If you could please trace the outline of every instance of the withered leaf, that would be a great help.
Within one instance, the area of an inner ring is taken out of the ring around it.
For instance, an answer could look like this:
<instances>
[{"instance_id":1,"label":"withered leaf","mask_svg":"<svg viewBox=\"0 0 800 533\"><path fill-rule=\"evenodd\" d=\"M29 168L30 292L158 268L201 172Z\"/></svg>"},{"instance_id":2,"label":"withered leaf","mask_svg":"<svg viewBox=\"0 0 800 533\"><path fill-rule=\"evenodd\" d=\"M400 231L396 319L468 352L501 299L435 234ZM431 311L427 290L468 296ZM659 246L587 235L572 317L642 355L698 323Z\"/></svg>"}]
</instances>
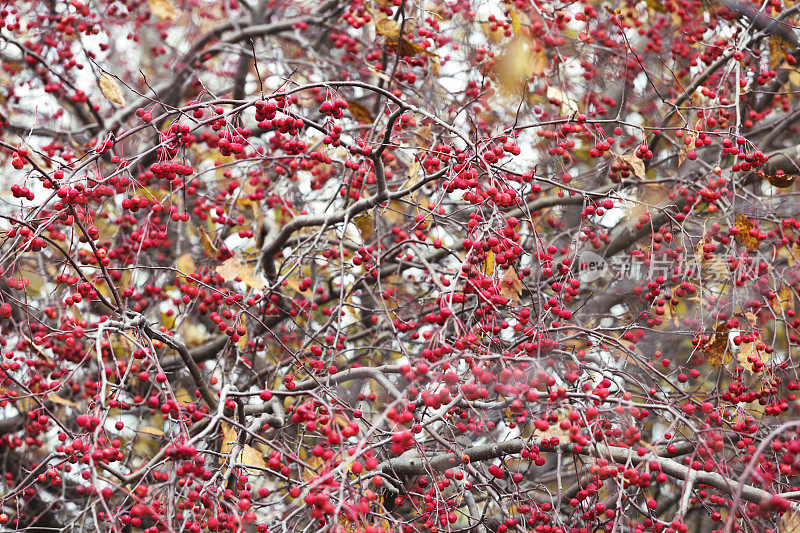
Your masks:
<instances>
[{"instance_id":1,"label":"withered leaf","mask_svg":"<svg viewBox=\"0 0 800 533\"><path fill-rule=\"evenodd\" d=\"M750 234L750 231L756 227L751 220L741 213L736 213L735 218L735 225L738 229L738 233L736 235L736 239L739 244L745 246L749 251L753 251L759 249L760 242L756 237Z\"/></svg>"},{"instance_id":2,"label":"withered leaf","mask_svg":"<svg viewBox=\"0 0 800 533\"><path fill-rule=\"evenodd\" d=\"M219 251L213 243L213 241L207 232L203 228L197 227L198 233L203 250L206 256L212 258L216 259L219 255Z\"/></svg>"},{"instance_id":3,"label":"withered leaf","mask_svg":"<svg viewBox=\"0 0 800 533\"><path fill-rule=\"evenodd\" d=\"M627 154L620 156L620 160L627 164L636 177L643 180L646 179L646 171L644 162L634 154Z\"/></svg>"},{"instance_id":4,"label":"withered leaf","mask_svg":"<svg viewBox=\"0 0 800 533\"><path fill-rule=\"evenodd\" d=\"M99 81L100 88L102 93L106 99L115 104L121 106L125 106L125 101L124 96L117 82L110 76L106 74L102 74Z\"/></svg>"},{"instance_id":5,"label":"withered leaf","mask_svg":"<svg viewBox=\"0 0 800 533\"><path fill-rule=\"evenodd\" d=\"M396 20L387 17L379 19L375 24L376 33L389 37L394 38L398 38L400 34L400 27Z\"/></svg>"},{"instance_id":6,"label":"withered leaf","mask_svg":"<svg viewBox=\"0 0 800 533\"><path fill-rule=\"evenodd\" d=\"M721 322L717 324L709 342L703 348L706 353L706 361L714 367L718 367L730 361L732 357L728 350L728 334L729 328L725 322Z\"/></svg>"},{"instance_id":7,"label":"withered leaf","mask_svg":"<svg viewBox=\"0 0 800 533\"><path fill-rule=\"evenodd\" d=\"M163 20L171 20L177 17L178 13L176 9L169 0L150 0L148 4L151 12Z\"/></svg>"},{"instance_id":8,"label":"withered leaf","mask_svg":"<svg viewBox=\"0 0 800 533\"><path fill-rule=\"evenodd\" d=\"M500 294L508 299L517 303L519 303L523 285L514 268L509 268L502 277L500 281Z\"/></svg>"},{"instance_id":9,"label":"withered leaf","mask_svg":"<svg viewBox=\"0 0 800 533\"><path fill-rule=\"evenodd\" d=\"M223 264L216 267L216 272L226 281L231 281L237 278L241 279L248 286L257 290L262 290L265 286L260 277L256 273L253 267L247 264L241 263L238 258L234 256L226 260Z\"/></svg>"},{"instance_id":10,"label":"withered leaf","mask_svg":"<svg viewBox=\"0 0 800 533\"><path fill-rule=\"evenodd\" d=\"M795 181L797 177L796 175L787 175L783 173L777 173L764 176L764 177L769 183L775 187L780 188L787 188L791 186Z\"/></svg>"},{"instance_id":11,"label":"withered leaf","mask_svg":"<svg viewBox=\"0 0 800 533\"><path fill-rule=\"evenodd\" d=\"M365 244L370 241L372 237L374 232L372 222L372 217L365 213L363 213L353 218L353 222L357 227L363 240Z\"/></svg>"},{"instance_id":12,"label":"withered leaf","mask_svg":"<svg viewBox=\"0 0 800 533\"><path fill-rule=\"evenodd\" d=\"M348 109L353 117L359 122L364 123L373 123L373 118L369 110L363 105L355 101L348 100Z\"/></svg>"}]
</instances>

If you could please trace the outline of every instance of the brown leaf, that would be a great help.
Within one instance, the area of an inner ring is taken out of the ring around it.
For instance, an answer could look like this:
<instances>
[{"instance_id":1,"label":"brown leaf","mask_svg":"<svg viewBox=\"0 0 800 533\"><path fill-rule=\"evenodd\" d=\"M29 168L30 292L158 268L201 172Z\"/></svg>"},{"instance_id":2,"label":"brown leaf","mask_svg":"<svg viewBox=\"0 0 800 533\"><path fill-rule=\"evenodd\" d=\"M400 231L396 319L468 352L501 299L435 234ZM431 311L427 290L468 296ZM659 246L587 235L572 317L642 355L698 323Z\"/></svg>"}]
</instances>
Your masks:
<instances>
[{"instance_id":1,"label":"brown leaf","mask_svg":"<svg viewBox=\"0 0 800 533\"><path fill-rule=\"evenodd\" d=\"M106 74L102 74L99 81L100 88L102 93L106 99L115 104L121 106L125 106L125 101L124 96L117 82L110 76Z\"/></svg>"},{"instance_id":2,"label":"brown leaf","mask_svg":"<svg viewBox=\"0 0 800 533\"><path fill-rule=\"evenodd\" d=\"M687 131L681 139L680 148L678 156L678 165L679 167L685 162L687 154L689 151L694 149L694 142L697 136L695 132ZM685 139L689 139L689 144L686 143Z\"/></svg>"},{"instance_id":3,"label":"brown leaf","mask_svg":"<svg viewBox=\"0 0 800 533\"><path fill-rule=\"evenodd\" d=\"M361 235L363 241L366 243L370 241L372 237L374 232L372 222L372 217L365 213L363 213L353 218L353 222L357 227Z\"/></svg>"},{"instance_id":4,"label":"brown leaf","mask_svg":"<svg viewBox=\"0 0 800 533\"><path fill-rule=\"evenodd\" d=\"M429 148L432 144L431 133L431 128L429 124L424 126L420 127L414 131L414 137L416 142L418 146L425 148Z\"/></svg>"},{"instance_id":5,"label":"brown leaf","mask_svg":"<svg viewBox=\"0 0 800 533\"><path fill-rule=\"evenodd\" d=\"M731 360L731 356L728 350L728 332L729 328L725 322L721 322L715 326L715 330L709 342L703 348L706 353L706 361L714 367L718 367L726 363Z\"/></svg>"},{"instance_id":6,"label":"brown leaf","mask_svg":"<svg viewBox=\"0 0 800 533\"><path fill-rule=\"evenodd\" d=\"M226 282L234 280L238 278L250 287L259 290L266 288L260 277L256 273L252 266L240 262L238 258L234 256L228 259L221 265L217 266L215 270Z\"/></svg>"},{"instance_id":7,"label":"brown leaf","mask_svg":"<svg viewBox=\"0 0 800 533\"><path fill-rule=\"evenodd\" d=\"M149 0L148 4L151 12L163 20L171 20L177 17L178 12L169 0Z\"/></svg>"},{"instance_id":8,"label":"brown leaf","mask_svg":"<svg viewBox=\"0 0 800 533\"><path fill-rule=\"evenodd\" d=\"M162 430L158 428L150 426L146 426L139 430L140 433L142 433L154 436L164 436L165 434L166 433Z\"/></svg>"},{"instance_id":9,"label":"brown leaf","mask_svg":"<svg viewBox=\"0 0 800 533\"><path fill-rule=\"evenodd\" d=\"M372 123L374 119L373 118L369 110L364 106L356 101L348 100L348 109L353 117L359 122L364 123Z\"/></svg>"},{"instance_id":10,"label":"brown leaf","mask_svg":"<svg viewBox=\"0 0 800 533\"><path fill-rule=\"evenodd\" d=\"M638 178L643 180L646 179L646 171L644 162L634 154L627 154L620 156L620 160L627 164L627 165L634 174Z\"/></svg>"},{"instance_id":11,"label":"brown leaf","mask_svg":"<svg viewBox=\"0 0 800 533\"><path fill-rule=\"evenodd\" d=\"M420 54L435 56L436 54L428 51L419 44L409 41L402 36L399 40L399 54L403 57L413 57ZM398 39L390 39L387 43L387 49L397 52L398 50Z\"/></svg>"},{"instance_id":12,"label":"brown leaf","mask_svg":"<svg viewBox=\"0 0 800 533\"><path fill-rule=\"evenodd\" d=\"M800 512L793 510L788 510L783 515L778 529L778 533L800 533Z\"/></svg>"},{"instance_id":13,"label":"brown leaf","mask_svg":"<svg viewBox=\"0 0 800 533\"><path fill-rule=\"evenodd\" d=\"M782 188L787 188L791 186L795 181L797 177L796 175L787 175L783 173L778 173L774 174L763 176L773 187Z\"/></svg>"},{"instance_id":14,"label":"brown leaf","mask_svg":"<svg viewBox=\"0 0 800 533\"><path fill-rule=\"evenodd\" d=\"M752 221L741 213L736 213L735 218L735 225L739 231L736 235L736 240L750 251L754 251L759 248L760 242L756 237L750 234L750 230L756 228Z\"/></svg>"},{"instance_id":15,"label":"brown leaf","mask_svg":"<svg viewBox=\"0 0 800 533\"><path fill-rule=\"evenodd\" d=\"M203 228L197 227L198 233L203 250L206 256L215 259L219 257L219 252L209 235Z\"/></svg>"},{"instance_id":16,"label":"brown leaf","mask_svg":"<svg viewBox=\"0 0 800 533\"><path fill-rule=\"evenodd\" d=\"M522 283L514 268L509 268L504 274L500 281L500 294L510 300L519 303L523 287Z\"/></svg>"},{"instance_id":17,"label":"brown leaf","mask_svg":"<svg viewBox=\"0 0 800 533\"><path fill-rule=\"evenodd\" d=\"M646 0L646 5L655 11L661 13L666 13L666 9L661 0Z\"/></svg>"}]
</instances>

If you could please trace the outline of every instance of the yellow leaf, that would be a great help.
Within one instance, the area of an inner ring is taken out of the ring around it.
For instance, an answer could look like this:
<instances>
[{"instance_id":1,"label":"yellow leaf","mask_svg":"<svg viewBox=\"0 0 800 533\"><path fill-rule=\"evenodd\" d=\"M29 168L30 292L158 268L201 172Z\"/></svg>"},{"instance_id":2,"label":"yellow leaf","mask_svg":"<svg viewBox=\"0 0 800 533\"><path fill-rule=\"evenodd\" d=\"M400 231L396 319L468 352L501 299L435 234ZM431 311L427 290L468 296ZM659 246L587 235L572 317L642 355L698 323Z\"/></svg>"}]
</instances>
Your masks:
<instances>
[{"instance_id":1,"label":"yellow leaf","mask_svg":"<svg viewBox=\"0 0 800 533\"><path fill-rule=\"evenodd\" d=\"M245 333L244 335L240 335L237 345L240 350L245 350L247 346L247 334ZM246 328L245 314L244 313L240 315L239 325Z\"/></svg>"},{"instance_id":2,"label":"yellow leaf","mask_svg":"<svg viewBox=\"0 0 800 533\"><path fill-rule=\"evenodd\" d=\"M207 336L199 326L191 322L187 321L182 326L180 330L181 337L182 337L189 348L197 347L205 343Z\"/></svg>"},{"instance_id":3,"label":"yellow leaf","mask_svg":"<svg viewBox=\"0 0 800 533\"><path fill-rule=\"evenodd\" d=\"M161 436L166 435L164 431L158 428L150 426L147 426L143 428L138 432L154 436Z\"/></svg>"},{"instance_id":4,"label":"yellow leaf","mask_svg":"<svg viewBox=\"0 0 800 533\"><path fill-rule=\"evenodd\" d=\"M226 260L222 265L218 266L215 270L226 282L234 280L238 278L252 288L260 290L266 287L260 277L255 272L252 266L240 262L238 258L234 256Z\"/></svg>"},{"instance_id":5,"label":"yellow leaf","mask_svg":"<svg viewBox=\"0 0 800 533\"><path fill-rule=\"evenodd\" d=\"M751 373L753 372L753 363L750 362L750 358L753 357L758 358L763 363L767 363L769 359L769 354L761 350L757 350L756 343L757 342L762 342L759 336L755 340L756 342L742 343L739 348L739 351L737 355L737 359L740 365Z\"/></svg>"},{"instance_id":6,"label":"yellow leaf","mask_svg":"<svg viewBox=\"0 0 800 533\"><path fill-rule=\"evenodd\" d=\"M646 171L644 163L640 158L633 154L628 154L620 156L620 160L627 164L636 177L643 180L646 179Z\"/></svg>"},{"instance_id":7,"label":"yellow leaf","mask_svg":"<svg viewBox=\"0 0 800 533\"><path fill-rule=\"evenodd\" d=\"M779 69L787 55L794 47L793 45L774 32L769 39L769 62L771 69Z\"/></svg>"},{"instance_id":8,"label":"yellow leaf","mask_svg":"<svg viewBox=\"0 0 800 533\"><path fill-rule=\"evenodd\" d=\"M375 24L376 34L382 35L393 38L398 38L400 34L400 27L396 20L386 17L378 20Z\"/></svg>"},{"instance_id":9,"label":"yellow leaf","mask_svg":"<svg viewBox=\"0 0 800 533\"><path fill-rule=\"evenodd\" d=\"M512 28L515 34L519 34L521 27L519 16L513 8L509 10L509 14L511 21Z\"/></svg>"},{"instance_id":10,"label":"yellow leaf","mask_svg":"<svg viewBox=\"0 0 800 533\"><path fill-rule=\"evenodd\" d=\"M106 99L115 104L121 106L125 106L125 100L122 92L114 78L106 74L102 74L99 81L100 88L102 93Z\"/></svg>"},{"instance_id":11,"label":"yellow leaf","mask_svg":"<svg viewBox=\"0 0 800 533\"><path fill-rule=\"evenodd\" d=\"M487 251L485 259L485 275L490 276L494 273L495 267L495 254L491 251Z\"/></svg>"},{"instance_id":12,"label":"yellow leaf","mask_svg":"<svg viewBox=\"0 0 800 533\"><path fill-rule=\"evenodd\" d=\"M531 64L530 65L530 69L532 74L537 75L543 74L546 70L548 65L548 58L546 52L542 49L537 50L532 50L530 57Z\"/></svg>"},{"instance_id":13,"label":"yellow leaf","mask_svg":"<svg viewBox=\"0 0 800 533\"><path fill-rule=\"evenodd\" d=\"M760 242L756 237L750 234L750 231L756 227L751 220L742 214L736 212L735 219L735 225L739 230L736 236L736 240L750 251L754 251L759 248Z\"/></svg>"},{"instance_id":14,"label":"yellow leaf","mask_svg":"<svg viewBox=\"0 0 800 533\"><path fill-rule=\"evenodd\" d=\"M187 254L183 254L178 258L176 266L179 272L187 275L196 273L196 267L193 259L191 255Z\"/></svg>"},{"instance_id":15,"label":"yellow leaf","mask_svg":"<svg viewBox=\"0 0 800 533\"><path fill-rule=\"evenodd\" d=\"M149 5L150 11L161 19L164 20L171 20L177 17L178 13L176 9L169 0L150 0Z\"/></svg>"},{"instance_id":16,"label":"yellow leaf","mask_svg":"<svg viewBox=\"0 0 800 533\"><path fill-rule=\"evenodd\" d=\"M267 465L263 458L261 452L248 445L244 445L241 452L236 460L236 462L249 466L254 466L267 469ZM221 423L222 437L222 442L220 450L222 454L228 454L232 451L236 444L238 437L236 428L230 424L223 422Z\"/></svg>"},{"instance_id":17,"label":"yellow leaf","mask_svg":"<svg viewBox=\"0 0 800 533\"><path fill-rule=\"evenodd\" d=\"M646 0L646 5L655 11L656 11L660 13L666 13L666 10L664 6L661 1L662 0Z\"/></svg>"},{"instance_id":18,"label":"yellow leaf","mask_svg":"<svg viewBox=\"0 0 800 533\"><path fill-rule=\"evenodd\" d=\"M505 47L504 51L495 64L493 70L502 90L507 93L518 93L526 87L529 79L535 74L543 72L546 67L546 55L544 59L544 67L541 59L544 53L536 51L534 44L529 39L518 37L512 41Z\"/></svg>"},{"instance_id":19,"label":"yellow leaf","mask_svg":"<svg viewBox=\"0 0 800 533\"><path fill-rule=\"evenodd\" d=\"M76 403L66 399L62 397L55 393L50 393L47 398L47 400L55 404L69 406L74 407L78 405Z\"/></svg>"},{"instance_id":20,"label":"yellow leaf","mask_svg":"<svg viewBox=\"0 0 800 533\"><path fill-rule=\"evenodd\" d=\"M791 287L787 286L779 290L772 302L772 308L776 314L780 317L789 311L794 311L794 292Z\"/></svg>"},{"instance_id":21,"label":"yellow leaf","mask_svg":"<svg viewBox=\"0 0 800 533\"><path fill-rule=\"evenodd\" d=\"M202 247L204 252L207 257L214 258L216 259L219 255L219 252L209 235L203 228L199 227L197 229Z\"/></svg>"}]
</instances>

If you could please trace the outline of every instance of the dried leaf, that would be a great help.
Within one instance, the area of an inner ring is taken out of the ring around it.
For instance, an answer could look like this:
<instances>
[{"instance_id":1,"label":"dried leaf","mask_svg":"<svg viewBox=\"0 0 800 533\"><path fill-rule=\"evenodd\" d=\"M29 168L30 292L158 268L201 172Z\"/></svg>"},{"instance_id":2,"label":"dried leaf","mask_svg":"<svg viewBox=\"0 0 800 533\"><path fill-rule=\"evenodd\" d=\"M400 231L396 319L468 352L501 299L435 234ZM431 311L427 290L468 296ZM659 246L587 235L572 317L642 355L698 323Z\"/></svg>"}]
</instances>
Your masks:
<instances>
[{"instance_id":1,"label":"dried leaf","mask_svg":"<svg viewBox=\"0 0 800 533\"><path fill-rule=\"evenodd\" d=\"M178 12L169 0L149 0L149 7L151 12L163 20L171 20L177 17Z\"/></svg>"},{"instance_id":2,"label":"dried leaf","mask_svg":"<svg viewBox=\"0 0 800 533\"><path fill-rule=\"evenodd\" d=\"M420 127L414 131L414 137L416 142L418 146L425 148L429 148L432 143L431 132L431 128L429 124L424 126Z\"/></svg>"},{"instance_id":3,"label":"dried leaf","mask_svg":"<svg viewBox=\"0 0 800 533\"><path fill-rule=\"evenodd\" d=\"M646 171L644 162L634 154L621 155L619 159L623 161L629 167L636 177L643 180L646 179Z\"/></svg>"},{"instance_id":4,"label":"dried leaf","mask_svg":"<svg viewBox=\"0 0 800 533\"><path fill-rule=\"evenodd\" d=\"M778 173L774 174L763 176L772 186L779 188L787 188L791 186L795 181L798 177L795 175L787 175L783 173Z\"/></svg>"},{"instance_id":5,"label":"dried leaf","mask_svg":"<svg viewBox=\"0 0 800 533\"><path fill-rule=\"evenodd\" d=\"M240 350L245 350L247 347L247 334L245 333L244 335L240 335L237 345ZM246 324L245 313L241 313L239 321L239 327L244 327L246 330Z\"/></svg>"},{"instance_id":6,"label":"dried leaf","mask_svg":"<svg viewBox=\"0 0 800 533\"><path fill-rule=\"evenodd\" d=\"M564 115L570 115L579 111L577 102L568 96L564 90L551 86L547 88L547 97L548 99L560 102L561 108L561 113Z\"/></svg>"},{"instance_id":7,"label":"dried leaf","mask_svg":"<svg viewBox=\"0 0 800 533\"><path fill-rule=\"evenodd\" d=\"M165 434L166 433L162 430L158 428L150 426L146 426L139 430L140 433L142 433L154 436L164 436Z\"/></svg>"},{"instance_id":8,"label":"dried leaf","mask_svg":"<svg viewBox=\"0 0 800 533\"><path fill-rule=\"evenodd\" d=\"M375 24L376 34L383 35L392 38L397 39L400 34L400 27L397 21L388 17L379 19Z\"/></svg>"},{"instance_id":9,"label":"dried leaf","mask_svg":"<svg viewBox=\"0 0 800 533\"><path fill-rule=\"evenodd\" d=\"M751 373L753 372L753 363L750 362L750 358L755 356L763 363L767 363L770 355L763 351L757 349L756 344L758 342L762 342L759 336L755 341L756 342L742 343L737 354L737 359L740 365Z\"/></svg>"},{"instance_id":10,"label":"dried leaf","mask_svg":"<svg viewBox=\"0 0 800 533\"><path fill-rule=\"evenodd\" d=\"M735 218L735 225L739 230L736 235L736 239L739 244L745 246L750 251L754 251L759 248L760 242L756 237L750 234L750 231L755 228L755 226L752 221L741 213L736 213Z\"/></svg>"},{"instance_id":11,"label":"dried leaf","mask_svg":"<svg viewBox=\"0 0 800 533\"><path fill-rule=\"evenodd\" d=\"M191 255L187 254L182 254L178 259L176 265L177 270L181 273L187 275L192 274L196 272L196 267L193 259Z\"/></svg>"},{"instance_id":12,"label":"dried leaf","mask_svg":"<svg viewBox=\"0 0 800 533\"><path fill-rule=\"evenodd\" d=\"M793 510L788 510L783 515L778 529L778 533L800 533L800 512Z\"/></svg>"},{"instance_id":13,"label":"dried leaf","mask_svg":"<svg viewBox=\"0 0 800 533\"><path fill-rule=\"evenodd\" d=\"M241 263L238 258L234 256L226 260L223 264L218 266L215 270L226 282L234 280L238 278L250 287L259 290L266 288L264 283L254 270L252 266Z\"/></svg>"},{"instance_id":14,"label":"dried leaf","mask_svg":"<svg viewBox=\"0 0 800 533\"><path fill-rule=\"evenodd\" d=\"M359 103L348 99L348 109L353 117L359 122L364 123L372 123L374 119L373 118L370 112L366 107Z\"/></svg>"},{"instance_id":15,"label":"dried leaf","mask_svg":"<svg viewBox=\"0 0 800 533\"><path fill-rule=\"evenodd\" d=\"M704 347L706 354L706 361L711 365L715 367L723 365L730 361L732 357L728 349L728 334L729 328L725 322L720 322L715 328L715 330L710 340Z\"/></svg>"},{"instance_id":16,"label":"dried leaf","mask_svg":"<svg viewBox=\"0 0 800 533\"><path fill-rule=\"evenodd\" d=\"M646 5L655 11L661 13L666 13L666 9L661 0L646 0Z\"/></svg>"},{"instance_id":17,"label":"dried leaf","mask_svg":"<svg viewBox=\"0 0 800 533\"><path fill-rule=\"evenodd\" d=\"M509 15L511 22L512 28L515 35L519 34L521 27L521 25L518 13L512 7L509 11Z\"/></svg>"},{"instance_id":18,"label":"dried leaf","mask_svg":"<svg viewBox=\"0 0 800 533\"><path fill-rule=\"evenodd\" d=\"M543 51L537 51L535 45L528 39L520 37L508 43L503 52L493 67L493 72L502 90L509 94L517 94L526 87L529 80L533 75L542 73L546 69L547 59Z\"/></svg>"},{"instance_id":19,"label":"dried leaf","mask_svg":"<svg viewBox=\"0 0 800 533\"><path fill-rule=\"evenodd\" d=\"M689 151L694 149L694 142L697 136L695 132L686 131L683 137L680 145L680 149L678 155L678 168L685 162L687 155ZM686 139L690 140L687 145Z\"/></svg>"},{"instance_id":20,"label":"dried leaf","mask_svg":"<svg viewBox=\"0 0 800 533\"><path fill-rule=\"evenodd\" d=\"M406 38L402 37L401 38L388 40L387 45L387 49L397 52L403 57L413 57L420 54L435 56L434 52L429 52L419 44L409 41Z\"/></svg>"},{"instance_id":21,"label":"dried leaf","mask_svg":"<svg viewBox=\"0 0 800 533\"><path fill-rule=\"evenodd\" d=\"M73 407L75 407L78 405L76 403L66 399L55 393L50 393L47 398L47 400L55 404Z\"/></svg>"},{"instance_id":22,"label":"dried leaf","mask_svg":"<svg viewBox=\"0 0 800 533\"><path fill-rule=\"evenodd\" d=\"M778 317L781 317L790 311L794 311L794 292L791 287L787 286L779 290L772 302L772 309Z\"/></svg>"},{"instance_id":23,"label":"dried leaf","mask_svg":"<svg viewBox=\"0 0 800 533\"><path fill-rule=\"evenodd\" d=\"M504 274L500 282L500 294L510 300L516 303L519 303L523 287L522 283L514 268L509 268Z\"/></svg>"},{"instance_id":24,"label":"dried leaf","mask_svg":"<svg viewBox=\"0 0 800 533\"><path fill-rule=\"evenodd\" d=\"M110 76L106 74L102 74L99 81L100 88L102 93L106 99L115 104L121 106L125 106L125 101L124 96L117 82Z\"/></svg>"},{"instance_id":25,"label":"dried leaf","mask_svg":"<svg viewBox=\"0 0 800 533\"><path fill-rule=\"evenodd\" d=\"M353 218L353 222L357 227L360 233L362 239L364 243L369 242L372 238L374 231L372 223L372 217L365 213L363 213Z\"/></svg>"},{"instance_id":26,"label":"dried leaf","mask_svg":"<svg viewBox=\"0 0 800 533\"><path fill-rule=\"evenodd\" d=\"M214 244L208 233L202 228L199 227L197 228L200 240L204 253L208 257L216 259L219 255L219 251Z\"/></svg>"},{"instance_id":27,"label":"dried leaf","mask_svg":"<svg viewBox=\"0 0 800 533\"><path fill-rule=\"evenodd\" d=\"M771 69L779 69L781 66L787 54L795 48L792 44L785 39L781 38L776 32L771 35L769 39L769 63Z\"/></svg>"},{"instance_id":28,"label":"dried leaf","mask_svg":"<svg viewBox=\"0 0 800 533\"><path fill-rule=\"evenodd\" d=\"M485 259L485 268L484 268L486 276L490 276L494 273L496 264L494 251L487 251Z\"/></svg>"},{"instance_id":29,"label":"dried leaf","mask_svg":"<svg viewBox=\"0 0 800 533\"><path fill-rule=\"evenodd\" d=\"M262 453L248 445L244 445L236 461L237 462L247 466L253 466L261 468L268 468L268 464L264 461ZM223 422L221 425L222 433L222 442L220 450L222 454L229 454L235 446L238 436L235 427L227 423Z\"/></svg>"},{"instance_id":30,"label":"dried leaf","mask_svg":"<svg viewBox=\"0 0 800 533\"><path fill-rule=\"evenodd\" d=\"M532 74L537 75L543 74L546 70L548 66L548 58L546 52L542 49L532 50L530 59L531 63L530 68Z\"/></svg>"}]
</instances>

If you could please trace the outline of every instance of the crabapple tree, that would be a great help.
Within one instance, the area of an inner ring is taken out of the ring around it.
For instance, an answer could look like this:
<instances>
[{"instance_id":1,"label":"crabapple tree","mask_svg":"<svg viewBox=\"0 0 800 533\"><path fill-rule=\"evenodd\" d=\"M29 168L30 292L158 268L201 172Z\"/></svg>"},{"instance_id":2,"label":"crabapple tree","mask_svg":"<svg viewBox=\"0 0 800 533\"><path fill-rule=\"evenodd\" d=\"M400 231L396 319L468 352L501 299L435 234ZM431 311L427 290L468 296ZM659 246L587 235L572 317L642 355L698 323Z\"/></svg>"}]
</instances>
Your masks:
<instances>
[{"instance_id":1,"label":"crabapple tree","mask_svg":"<svg viewBox=\"0 0 800 533\"><path fill-rule=\"evenodd\" d=\"M786 532L800 529L800 424L798 416L800 321L796 308L800 278L799 209L800 42L794 27L800 8L796 0L547 0L4 0L0 5L0 159L3 190L0 213L0 531L441 533Z\"/></svg>"}]
</instances>

